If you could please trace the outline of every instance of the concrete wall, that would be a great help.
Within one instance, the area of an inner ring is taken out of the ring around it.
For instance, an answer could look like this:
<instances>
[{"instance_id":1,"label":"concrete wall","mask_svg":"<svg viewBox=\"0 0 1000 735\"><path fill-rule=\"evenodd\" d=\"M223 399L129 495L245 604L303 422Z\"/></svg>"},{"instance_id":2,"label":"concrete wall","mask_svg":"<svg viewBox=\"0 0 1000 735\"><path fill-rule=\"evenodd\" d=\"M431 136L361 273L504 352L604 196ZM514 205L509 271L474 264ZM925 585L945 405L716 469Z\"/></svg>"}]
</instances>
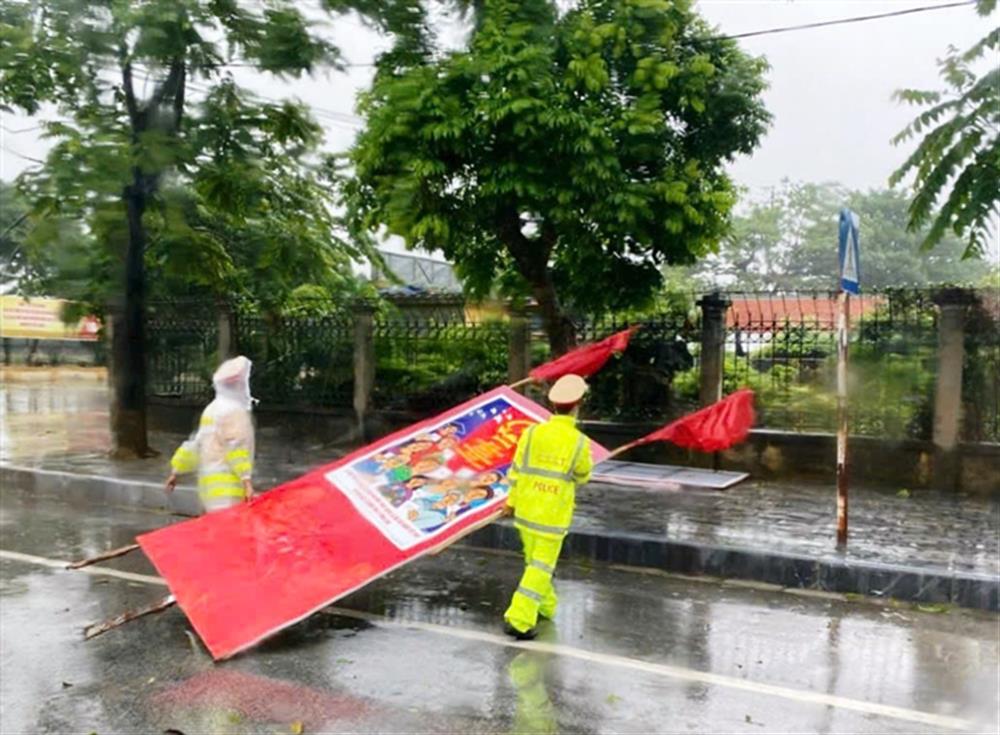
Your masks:
<instances>
[{"instance_id":1,"label":"concrete wall","mask_svg":"<svg viewBox=\"0 0 1000 735\"><path fill-rule=\"evenodd\" d=\"M835 437L831 434L790 433L755 429L746 443L721 454L719 468L747 471L759 478L789 479L798 477L835 482ZM851 437L851 481L871 485L883 485L911 489L932 486L935 455L933 441L889 441L865 437ZM308 410L261 408L255 413L262 440L270 433L279 433L284 438L301 439L316 443L360 445L356 417L350 409ZM1000 445L959 445L957 452L960 475L958 492L1000 495ZM150 424L155 429L186 432L195 427L202 406L178 401L151 399ZM638 461L712 467L712 456L679 449L672 445L661 443L635 449L623 458ZM585 422L583 429L593 438L611 449L655 429L655 425L635 423ZM366 422L366 432L370 438L376 438L406 426L424 417L395 412L372 412Z\"/></svg>"},{"instance_id":2,"label":"concrete wall","mask_svg":"<svg viewBox=\"0 0 1000 735\"><path fill-rule=\"evenodd\" d=\"M759 429L753 431L746 443L720 454L719 469L745 470L756 477L782 479L800 477L831 482L831 491L835 480L836 437L832 434L783 432ZM852 482L909 489L935 486L934 477L935 448L933 442L913 440L892 441L868 437L850 437L850 476ZM956 450L960 476L956 491L1000 496L1000 444L961 445ZM712 456L680 449L670 444L661 443L635 449L624 458L632 460L677 464L710 468L713 464ZM585 429L591 437L611 448L653 430L656 426L639 424L624 425L601 422L586 422Z\"/></svg>"}]
</instances>

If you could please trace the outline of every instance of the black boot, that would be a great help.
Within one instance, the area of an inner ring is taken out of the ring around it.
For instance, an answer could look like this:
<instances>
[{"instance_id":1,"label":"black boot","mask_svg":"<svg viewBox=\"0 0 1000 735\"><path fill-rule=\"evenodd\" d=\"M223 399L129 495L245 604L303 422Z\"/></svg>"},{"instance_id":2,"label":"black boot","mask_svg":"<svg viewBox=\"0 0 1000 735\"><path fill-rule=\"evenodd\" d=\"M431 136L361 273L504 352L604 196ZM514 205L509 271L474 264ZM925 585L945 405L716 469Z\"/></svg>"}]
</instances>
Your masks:
<instances>
[{"instance_id":1,"label":"black boot","mask_svg":"<svg viewBox=\"0 0 1000 735\"><path fill-rule=\"evenodd\" d=\"M533 640L537 634L536 628L532 628L526 631L519 631L510 624L505 622L504 627L504 632L518 640Z\"/></svg>"}]
</instances>

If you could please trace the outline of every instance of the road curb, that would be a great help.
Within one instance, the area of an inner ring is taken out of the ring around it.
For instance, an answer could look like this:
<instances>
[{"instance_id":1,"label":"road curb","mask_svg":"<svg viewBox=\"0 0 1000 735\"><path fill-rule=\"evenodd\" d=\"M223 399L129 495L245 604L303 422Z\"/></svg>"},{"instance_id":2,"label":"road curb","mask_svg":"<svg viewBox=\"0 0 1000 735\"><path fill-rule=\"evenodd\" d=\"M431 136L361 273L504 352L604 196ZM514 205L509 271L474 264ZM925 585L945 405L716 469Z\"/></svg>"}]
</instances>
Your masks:
<instances>
[{"instance_id":1,"label":"road curb","mask_svg":"<svg viewBox=\"0 0 1000 735\"><path fill-rule=\"evenodd\" d=\"M1000 610L1000 577L952 570L865 562L834 555L811 557L790 552L678 541L641 533L579 530L571 532L564 543L564 553L573 558L661 570L679 574L747 580L790 588L836 593L852 593L922 603L942 603L996 612ZM201 511L195 487L181 485L168 497L160 483L113 478L34 467L0 464L0 488L17 487L24 493L56 497L73 502L95 502L109 505L139 507L195 516ZM472 548L520 551L519 534L508 520L481 529L460 542Z\"/></svg>"},{"instance_id":2,"label":"road curb","mask_svg":"<svg viewBox=\"0 0 1000 735\"><path fill-rule=\"evenodd\" d=\"M1000 578L979 573L866 562L833 556L811 557L788 552L676 541L639 533L571 531L564 543L564 552L571 557L607 563L656 569L686 575L748 580L794 589L804 589L835 593L849 593L921 603L947 604L996 612L1000 610ZM520 541L516 529L508 523L497 523L473 533L463 542L470 547L520 551Z\"/></svg>"},{"instance_id":3,"label":"road curb","mask_svg":"<svg viewBox=\"0 0 1000 735\"><path fill-rule=\"evenodd\" d=\"M178 485L171 495L166 494L162 483L150 482L132 479L122 479L34 467L5 464L0 464L0 489L16 486L23 492L38 495L54 496L70 502L94 502L108 505L137 507L170 512L182 515L198 515L201 510L196 488L192 486Z\"/></svg>"}]
</instances>

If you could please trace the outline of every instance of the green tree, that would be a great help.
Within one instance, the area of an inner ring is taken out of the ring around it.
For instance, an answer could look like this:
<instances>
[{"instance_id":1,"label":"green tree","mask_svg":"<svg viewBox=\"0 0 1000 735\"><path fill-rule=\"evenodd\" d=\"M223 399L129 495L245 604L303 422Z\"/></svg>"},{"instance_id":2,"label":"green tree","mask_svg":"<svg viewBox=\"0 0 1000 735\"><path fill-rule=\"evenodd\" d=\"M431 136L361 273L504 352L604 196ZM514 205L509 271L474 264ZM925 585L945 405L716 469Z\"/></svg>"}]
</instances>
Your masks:
<instances>
[{"instance_id":1,"label":"green tree","mask_svg":"<svg viewBox=\"0 0 1000 735\"><path fill-rule=\"evenodd\" d=\"M736 155L752 151L769 120L760 100L766 63L743 53L734 42L717 38L684 0L581 0L560 14L555 2L544 0L489 0L467 3L477 14L467 50L414 60L408 67L383 70L360 105L369 122L350 155L356 176L348 191L354 226L360 231L384 227L411 246L441 251L453 262L472 296L481 296L498 287L504 294L529 294L537 300L553 352L563 352L574 340L566 309L595 310L630 307L649 299L660 285L662 264L690 262L707 251L724 232L735 193L723 166Z\"/></svg>"},{"instance_id":2,"label":"green tree","mask_svg":"<svg viewBox=\"0 0 1000 735\"><path fill-rule=\"evenodd\" d=\"M940 243L949 231L965 241L965 255L984 255L989 249L991 231L995 239L998 234L996 217L1000 212L1000 66L996 62L1000 49L1000 27L996 27L965 53L950 46L948 55L939 62L941 76L947 86L945 91L900 90L896 98L908 103L927 108L892 140L895 145L920 137L916 150L889 179L893 187L911 175L915 178L915 195L910 206L908 225L915 232L930 224L923 238L924 247L929 249ZM984 17L996 9L996 0L976 0L977 11ZM973 67L977 62L990 64L983 73L978 75Z\"/></svg>"},{"instance_id":3,"label":"green tree","mask_svg":"<svg viewBox=\"0 0 1000 735\"><path fill-rule=\"evenodd\" d=\"M964 245L956 236L946 235L932 252L921 248L923 231L912 232L908 225L909 198L899 189L850 191L836 184L796 184L785 182L768 201L754 204L744 214L734 217L732 229L722 242L718 251L694 267L694 274L718 285L765 291L805 289L832 290L837 288L837 220L840 207L847 206L858 214L861 222L862 256L862 285L866 288L976 282L988 268L979 258L963 259Z\"/></svg>"},{"instance_id":4,"label":"green tree","mask_svg":"<svg viewBox=\"0 0 1000 735\"><path fill-rule=\"evenodd\" d=\"M29 227L28 220L30 209L15 187L5 182L0 181L0 284L16 281L23 273L25 266L23 243L25 233Z\"/></svg>"},{"instance_id":5,"label":"green tree","mask_svg":"<svg viewBox=\"0 0 1000 735\"><path fill-rule=\"evenodd\" d=\"M312 238L329 218L306 200L316 193L316 178L288 170L297 150L308 153L319 133L300 106L262 104L242 95L224 71L233 58L273 74L297 75L338 62L337 50L313 32L313 24L288 0L260 4L235 0L152 0L145 2L54 0L44 3L11 0L0 5L0 103L36 114L44 102L55 103L66 122L46 123L47 133L57 142L43 167L23 182L38 219L73 215L86 222L97 248L90 259L90 272L102 274L92 285L92 297L109 297L114 305L112 363L115 380L111 428L117 453L124 456L148 454L145 415L146 371L144 305L147 295L147 260L159 258L218 282L230 272L229 253L220 247L219 228L202 227L207 219L217 223L224 202L235 206L233 220L223 223L230 234L238 233L254 206L263 206L264 191L279 192L280 208L299 225L274 249L288 253L295 238ZM330 11L378 8L380 21L407 2L357 3L329 0ZM234 116L224 132L212 116L224 110ZM205 93L207 101L192 106L192 97ZM96 293L115 280L118 286L106 294ZM303 212L297 219L290 211L297 201ZM248 178L224 181L234 173Z\"/></svg>"},{"instance_id":6,"label":"green tree","mask_svg":"<svg viewBox=\"0 0 1000 735\"><path fill-rule=\"evenodd\" d=\"M33 217L30 203L15 186L6 182L0 182L0 283L29 295L47 295L54 293L67 298L79 298L85 287L80 280L86 276L87 248L89 240L79 222L70 218L55 216L44 218ZM49 292L48 287L57 273L64 287Z\"/></svg>"}]
</instances>

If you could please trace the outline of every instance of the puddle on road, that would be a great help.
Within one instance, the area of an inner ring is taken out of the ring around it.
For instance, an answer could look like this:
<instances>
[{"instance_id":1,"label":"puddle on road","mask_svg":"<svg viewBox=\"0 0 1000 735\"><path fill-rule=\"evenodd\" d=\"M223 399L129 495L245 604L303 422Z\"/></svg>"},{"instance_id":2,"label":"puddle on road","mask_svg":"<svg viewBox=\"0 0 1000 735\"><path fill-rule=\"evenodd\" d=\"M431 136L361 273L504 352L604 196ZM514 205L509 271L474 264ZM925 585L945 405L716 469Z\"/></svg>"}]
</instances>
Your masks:
<instances>
[{"instance_id":1,"label":"puddle on road","mask_svg":"<svg viewBox=\"0 0 1000 735\"><path fill-rule=\"evenodd\" d=\"M105 384L95 380L79 380L71 382L33 383L4 383L0 388L0 461L14 461L55 454L106 453L110 447L110 438L108 418L108 394Z\"/></svg>"}]
</instances>

